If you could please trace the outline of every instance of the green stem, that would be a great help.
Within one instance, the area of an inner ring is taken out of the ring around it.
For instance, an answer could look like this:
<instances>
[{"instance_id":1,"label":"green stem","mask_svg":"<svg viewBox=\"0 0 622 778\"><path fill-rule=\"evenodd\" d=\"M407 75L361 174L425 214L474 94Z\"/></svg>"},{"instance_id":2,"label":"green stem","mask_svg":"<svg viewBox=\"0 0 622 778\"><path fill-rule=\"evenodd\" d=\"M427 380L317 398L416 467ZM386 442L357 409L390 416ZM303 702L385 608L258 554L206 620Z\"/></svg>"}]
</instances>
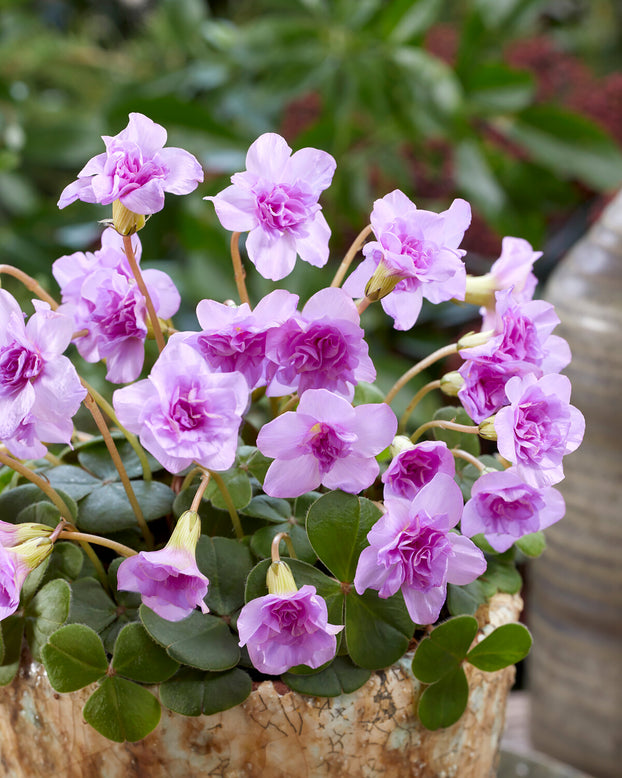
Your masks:
<instances>
[{"instance_id":1,"label":"green stem","mask_svg":"<svg viewBox=\"0 0 622 778\"><path fill-rule=\"evenodd\" d=\"M399 422L399 432L403 432L405 429L408 421L414 409L421 400L430 392L436 389L440 388L441 382L439 379L426 384L419 389L407 407Z\"/></svg>"},{"instance_id":2,"label":"green stem","mask_svg":"<svg viewBox=\"0 0 622 778\"><path fill-rule=\"evenodd\" d=\"M230 246L235 282L241 302L250 305L250 303L245 281L246 274L243 266L239 249L239 244L240 232L233 232L231 238Z\"/></svg>"},{"instance_id":3,"label":"green stem","mask_svg":"<svg viewBox=\"0 0 622 778\"><path fill-rule=\"evenodd\" d=\"M371 225L367 225L359 234L355 239L344 257L331 283L330 287L338 287L340 286L351 263L358 252L362 247L367 237L372 231Z\"/></svg>"},{"instance_id":4,"label":"green stem","mask_svg":"<svg viewBox=\"0 0 622 778\"><path fill-rule=\"evenodd\" d=\"M90 394L87 394L84 400L84 403L90 412L103 438L112 460L118 472L125 491L148 547L152 549L154 545L154 538L148 527L145 519L122 461L116 448L116 446L99 408Z\"/></svg>"},{"instance_id":5,"label":"green stem","mask_svg":"<svg viewBox=\"0 0 622 778\"><path fill-rule=\"evenodd\" d=\"M278 415L280 415L291 410L295 408L299 401L299 396L296 392L287 401L278 411Z\"/></svg>"},{"instance_id":6,"label":"green stem","mask_svg":"<svg viewBox=\"0 0 622 778\"><path fill-rule=\"evenodd\" d=\"M210 480L210 473L204 472L199 486L194 496L192 503L190 507L190 511L198 513L199 507L204 493Z\"/></svg>"},{"instance_id":7,"label":"green stem","mask_svg":"<svg viewBox=\"0 0 622 778\"><path fill-rule=\"evenodd\" d=\"M486 466L478 459L473 455L468 452L463 450L459 448L450 449L454 457L462 459L471 464L477 468L482 472L486 469Z\"/></svg>"},{"instance_id":8,"label":"green stem","mask_svg":"<svg viewBox=\"0 0 622 778\"><path fill-rule=\"evenodd\" d=\"M181 485L180 491L182 491L189 487L193 480L196 475L204 472L203 468L199 466L196 466L185 476Z\"/></svg>"},{"instance_id":9,"label":"green stem","mask_svg":"<svg viewBox=\"0 0 622 778\"><path fill-rule=\"evenodd\" d=\"M385 401L389 405L401 388L413 378L435 362L446 357L458 352L459 345L455 343L437 350L416 364L403 374L389 391L386 396Z\"/></svg>"},{"instance_id":10,"label":"green stem","mask_svg":"<svg viewBox=\"0 0 622 778\"><path fill-rule=\"evenodd\" d=\"M32 292L40 299L50 304L52 311L59 307L55 299L48 294L40 285L36 280L21 270L11 265L5 264L0 264L0 274L10 275L20 281L28 290Z\"/></svg>"},{"instance_id":11,"label":"green stem","mask_svg":"<svg viewBox=\"0 0 622 778\"><path fill-rule=\"evenodd\" d=\"M124 249L133 275L142 294L145 299L148 314L153 332L159 352L163 350L165 345L164 336L160 324L152 299L145 283L132 246L131 235L124 235L123 238Z\"/></svg>"},{"instance_id":12,"label":"green stem","mask_svg":"<svg viewBox=\"0 0 622 778\"><path fill-rule=\"evenodd\" d=\"M77 531L68 530L64 530L59 533L59 538L79 542L83 547L91 543L106 547L111 549L120 555L125 557L129 557L137 554L138 552L122 544L112 540L94 535ZM97 561L101 564L100 560Z\"/></svg>"},{"instance_id":13,"label":"green stem","mask_svg":"<svg viewBox=\"0 0 622 778\"><path fill-rule=\"evenodd\" d=\"M83 379L80 380L82 384L92 396L99 406L121 432L137 455L141 464L144 481L149 482L152 480L152 474L146 453L140 444L136 436L121 425L115 413L113 408L102 395Z\"/></svg>"},{"instance_id":14,"label":"green stem","mask_svg":"<svg viewBox=\"0 0 622 778\"><path fill-rule=\"evenodd\" d=\"M25 465L11 456L0 451L0 462L14 470L37 486L47 495L52 502L59 510L62 518L73 519L72 512L62 498L50 484L47 480L36 474Z\"/></svg>"},{"instance_id":15,"label":"green stem","mask_svg":"<svg viewBox=\"0 0 622 778\"><path fill-rule=\"evenodd\" d=\"M291 558L297 559L293 543L289 534L285 532L279 532L274 536L271 546L271 558L273 563L278 563L280 560L279 548L281 540L284 540L288 549Z\"/></svg>"},{"instance_id":16,"label":"green stem","mask_svg":"<svg viewBox=\"0 0 622 778\"><path fill-rule=\"evenodd\" d=\"M360 316L367 308L371 304L372 300L366 296L359 300L356 304L357 310Z\"/></svg>"},{"instance_id":17,"label":"green stem","mask_svg":"<svg viewBox=\"0 0 622 778\"><path fill-rule=\"evenodd\" d=\"M244 532L236 509L230 494L224 481L218 472L208 471L215 482L226 504L237 538L240 540L244 538Z\"/></svg>"},{"instance_id":18,"label":"green stem","mask_svg":"<svg viewBox=\"0 0 622 778\"><path fill-rule=\"evenodd\" d=\"M470 434L479 434L479 426L464 425L449 421L437 419L425 423L416 430L410 438L413 443L427 430L433 428L439 428Z\"/></svg>"}]
</instances>

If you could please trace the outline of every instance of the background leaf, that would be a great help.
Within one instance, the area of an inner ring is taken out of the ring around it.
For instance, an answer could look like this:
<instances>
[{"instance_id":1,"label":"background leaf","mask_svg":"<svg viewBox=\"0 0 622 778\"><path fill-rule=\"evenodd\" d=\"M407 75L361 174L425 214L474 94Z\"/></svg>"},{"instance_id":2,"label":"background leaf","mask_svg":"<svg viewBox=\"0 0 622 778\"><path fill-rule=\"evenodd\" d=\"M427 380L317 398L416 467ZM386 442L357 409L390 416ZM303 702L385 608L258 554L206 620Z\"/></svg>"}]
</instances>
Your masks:
<instances>
[{"instance_id":1,"label":"background leaf","mask_svg":"<svg viewBox=\"0 0 622 778\"><path fill-rule=\"evenodd\" d=\"M83 710L84 719L101 734L110 740L117 742L137 742L147 736L159 724L161 711L159 702L148 690L132 682L117 676L112 676L105 679L99 687L88 699Z\"/></svg>"}]
</instances>

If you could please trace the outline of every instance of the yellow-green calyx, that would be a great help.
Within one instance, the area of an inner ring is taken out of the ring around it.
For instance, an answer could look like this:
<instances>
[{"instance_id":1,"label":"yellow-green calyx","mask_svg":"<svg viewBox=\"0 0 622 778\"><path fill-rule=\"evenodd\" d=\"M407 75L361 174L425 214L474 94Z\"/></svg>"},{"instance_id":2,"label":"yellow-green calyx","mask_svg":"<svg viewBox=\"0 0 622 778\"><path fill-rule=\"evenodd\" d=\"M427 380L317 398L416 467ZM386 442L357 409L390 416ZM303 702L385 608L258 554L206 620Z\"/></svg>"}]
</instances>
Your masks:
<instances>
[{"instance_id":1,"label":"yellow-green calyx","mask_svg":"<svg viewBox=\"0 0 622 778\"><path fill-rule=\"evenodd\" d=\"M396 456L402 452L410 449L415 448L415 444L413 444L408 436L400 435L394 437L389 449L392 457Z\"/></svg>"},{"instance_id":2,"label":"yellow-green calyx","mask_svg":"<svg viewBox=\"0 0 622 778\"><path fill-rule=\"evenodd\" d=\"M482 438L493 441L497 441L497 435L494 424L495 420L495 416L494 415L483 420L478 426L478 433Z\"/></svg>"},{"instance_id":3,"label":"yellow-green calyx","mask_svg":"<svg viewBox=\"0 0 622 778\"><path fill-rule=\"evenodd\" d=\"M53 542L48 538L39 536L33 537L11 548L11 552L20 558L20 559L28 569L33 570L41 564L53 550L54 546Z\"/></svg>"},{"instance_id":4,"label":"yellow-green calyx","mask_svg":"<svg viewBox=\"0 0 622 778\"><path fill-rule=\"evenodd\" d=\"M166 547L180 548L194 553L198 541L201 533L201 522L197 512L188 510L180 516L168 542Z\"/></svg>"},{"instance_id":5,"label":"yellow-green calyx","mask_svg":"<svg viewBox=\"0 0 622 778\"><path fill-rule=\"evenodd\" d=\"M489 273L481 276L473 276L467 275L466 280L466 287L465 302L468 303L489 308L495 308L495 300L496 282L493 276Z\"/></svg>"},{"instance_id":6,"label":"yellow-green calyx","mask_svg":"<svg viewBox=\"0 0 622 778\"><path fill-rule=\"evenodd\" d=\"M282 595L297 592L298 588L296 584L290 568L285 562L279 561L271 564L268 570L266 578L266 584L270 594L275 594Z\"/></svg>"},{"instance_id":7,"label":"yellow-green calyx","mask_svg":"<svg viewBox=\"0 0 622 778\"><path fill-rule=\"evenodd\" d=\"M396 274L386 265L381 261L366 286L365 291L365 295L370 301L375 302L387 296L403 278L403 276Z\"/></svg>"},{"instance_id":8,"label":"yellow-green calyx","mask_svg":"<svg viewBox=\"0 0 622 778\"><path fill-rule=\"evenodd\" d=\"M32 539L47 537L53 532L53 528L49 526L35 523L26 522L26 523L15 525L15 545L21 544Z\"/></svg>"},{"instance_id":9,"label":"yellow-green calyx","mask_svg":"<svg viewBox=\"0 0 622 778\"><path fill-rule=\"evenodd\" d=\"M458 392L464 383L464 380L458 371L452 371L445 374L440 380L440 388L443 393L448 396L454 397L458 396Z\"/></svg>"},{"instance_id":10,"label":"yellow-green calyx","mask_svg":"<svg viewBox=\"0 0 622 778\"><path fill-rule=\"evenodd\" d=\"M112 204L112 223L116 231L121 235L132 235L144 227L146 222L146 216L134 213L127 208L117 199Z\"/></svg>"},{"instance_id":11,"label":"yellow-green calyx","mask_svg":"<svg viewBox=\"0 0 622 778\"><path fill-rule=\"evenodd\" d=\"M469 332L460 339L457 344L459 350L466 349L482 345L486 343L494 333L492 329L479 332Z\"/></svg>"}]
</instances>

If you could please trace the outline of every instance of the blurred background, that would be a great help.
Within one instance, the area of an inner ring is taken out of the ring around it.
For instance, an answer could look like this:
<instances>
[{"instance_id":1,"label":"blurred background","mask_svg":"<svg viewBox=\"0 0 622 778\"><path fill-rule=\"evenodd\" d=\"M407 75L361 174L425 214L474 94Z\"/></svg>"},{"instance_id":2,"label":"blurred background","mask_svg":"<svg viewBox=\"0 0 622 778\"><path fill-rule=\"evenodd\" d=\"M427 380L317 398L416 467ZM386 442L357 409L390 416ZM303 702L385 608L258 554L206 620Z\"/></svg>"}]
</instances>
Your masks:
<instances>
[{"instance_id":1,"label":"blurred background","mask_svg":"<svg viewBox=\"0 0 622 778\"><path fill-rule=\"evenodd\" d=\"M185 147L203 163L207 178L195 197L168 197L166 206L141 233L144 265L166 270L181 289L184 306L175 323L181 329L197 327L193 311L199 299L236 297L227 249L229 240L203 196L220 192L232 173L243 169L247 146L263 131L279 131L293 147L314 146L332 153L338 164L333 184L321 199L332 232L331 253L334 270L356 234L367 224L374 200L398 186L421 208L443 210L457 195L470 201L475 218L463 244L470 273L484 273L499 254L503 235L522 236L545 255L534 268L542 282L599 216L622 182L622 3L615 0L33 0L0 0L0 261L20 266L56 295L50 264L63 254L97 248L101 226L96 222L109 214L82 202L59 212L57 197L90 157L102 151L101 135L115 135L126 126L129 111L141 111L168 129L169 145ZM447 305L425 307L416 328L404 334L393 330L377 305L365 313L370 345L385 391L413 361L465 331L479 328L476 309ZM305 299L328 281L326 275L300 262L286 285ZM251 299L270 291L271 283L249 272ZM622 735L612 736L611 763L622 764ZM431 394L417 411L429 419ZM622 714L622 691L611 704ZM97 380L99 368L89 366L88 380ZM19 292L9 278L6 287Z\"/></svg>"}]
</instances>

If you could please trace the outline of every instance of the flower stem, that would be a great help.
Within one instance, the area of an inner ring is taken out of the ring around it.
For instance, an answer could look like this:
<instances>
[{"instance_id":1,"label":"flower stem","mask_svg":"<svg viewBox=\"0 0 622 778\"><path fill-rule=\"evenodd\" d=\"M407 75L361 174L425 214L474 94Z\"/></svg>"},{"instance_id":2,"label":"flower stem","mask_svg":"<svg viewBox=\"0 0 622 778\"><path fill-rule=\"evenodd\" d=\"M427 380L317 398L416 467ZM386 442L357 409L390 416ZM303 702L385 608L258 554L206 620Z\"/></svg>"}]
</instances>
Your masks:
<instances>
[{"instance_id":1,"label":"flower stem","mask_svg":"<svg viewBox=\"0 0 622 778\"><path fill-rule=\"evenodd\" d=\"M140 444L136 436L131 433L124 427L120 423L115 413L113 408L102 395L83 379L81 377L81 383L90 394L99 406L121 432L137 455L141 464L144 481L149 482L153 479L150 466L147 458L146 453Z\"/></svg>"},{"instance_id":2,"label":"flower stem","mask_svg":"<svg viewBox=\"0 0 622 778\"><path fill-rule=\"evenodd\" d=\"M348 250L337 271L330 286L333 287L338 287L340 286L351 263L358 252L362 247L367 237L372 231L372 225L367 225L358 235Z\"/></svg>"},{"instance_id":3,"label":"flower stem","mask_svg":"<svg viewBox=\"0 0 622 778\"><path fill-rule=\"evenodd\" d=\"M234 276L236 285L241 302L250 305L248 294L245 282L246 273L243 266L239 249L239 240L241 232L233 232L231 238L230 247L234 272Z\"/></svg>"},{"instance_id":4,"label":"flower stem","mask_svg":"<svg viewBox=\"0 0 622 778\"><path fill-rule=\"evenodd\" d=\"M298 394L294 393L285 403L278 411L278 415L281 415L286 412L293 410L297 405L300 399Z\"/></svg>"},{"instance_id":5,"label":"flower stem","mask_svg":"<svg viewBox=\"0 0 622 778\"><path fill-rule=\"evenodd\" d=\"M365 310L371 304L372 300L366 296L359 300L356 304L357 310L360 316Z\"/></svg>"},{"instance_id":6,"label":"flower stem","mask_svg":"<svg viewBox=\"0 0 622 778\"><path fill-rule=\"evenodd\" d=\"M291 558L297 558L291 538L287 532L279 532L274 536L271 546L271 558L273 563L277 563L280 562L280 557L279 548L281 540L284 540L287 546Z\"/></svg>"},{"instance_id":7,"label":"flower stem","mask_svg":"<svg viewBox=\"0 0 622 778\"><path fill-rule=\"evenodd\" d=\"M478 459L475 456L464 450L459 448L450 449L454 457L462 459L466 461L471 464L477 468L482 472L486 469L486 466Z\"/></svg>"},{"instance_id":8,"label":"flower stem","mask_svg":"<svg viewBox=\"0 0 622 778\"><path fill-rule=\"evenodd\" d=\"M425 423L416 430L410 438L413 443L427 430L433 428L438 428L471 434L479 434L479 427L475 425L467 425L459 424L454 422L437 419Z\"/></svg>"},{"instance_id":9,"label":"flower stem","mask_svg":"<svg viewBox=\"0 0 622 778\"><path fill-rule=\"evenodd\" d=\"M129 557L137 554L138 552L122 544L115 541L90 534L72 530L64 530L59 533L58 537L62 539L70 540L88 544L92 543L109 548L116 552L120 555L125 557Z\"/></svg>"},{"instance_id":10,"label":"flower stem","mask_svg":"<svg viewBox=\"0 0 622 778\"><path fill-rule=\"evenodd\" d=\"M62 518L71 519L73 518L72 512L62 498L50 484L46 479L38 475L25 465L11 456L0 451L0 462L17 472L37 486L48 496L51 501L59 510Z\"/></svg>"},{"instance_id":11,"label":"flower stem","mask_svg":"<svg viewBox=\"0 0 622 778\"><path fill-rule=\"evenodd\" d=\"M0 264L0 274L10 275L18 280L28 289L32 292L40 299L50 304L52 311L59 307L55 299L44 290L36 280L21 270L11 265L5 264Z\"/></svg>"},{"instance_id":12,"label":"flower stem","mask_svg":"<svg viewBox=\"0 0 622 778\"><path fill-rule=\"evenodd\" d=\"M219 473L212 471L208 471L215 482L226 504L234 529L236 536L241 541L244 537L244 532L236 509L231 496L223 479Z\"/></svg>"},{"instance_id":13,"label":"flower stem","mask_svg":"<svg viewBox=\"0 0 622 778\"><path fill-rule=\"evenodd\" d=\"M402 375L389 391L386 396L385 401L389 405L401 388L413 378L435 362L446 357L458 352L458 344L454 343L437 350L410 368L407 372Z\"/></svg>"},{"instance_id":14,"label":"flower stem","mask_svg":"<svg viewBox=\"0 0 622 778\"><path fill-rule=\"evenodd\" d=\"M165 343L164 338L160 324L152 299L145 283L132 246L131 235L124 235L123 238L124 249L133 274L141 293L144 297L149 317L158 349L160 353L164 349Z\"/></svg>"},{"instance_id":15,"label":"flower stem","mask_svg":"<svg viewBox=\"0 0 622 778\"><path fill-rule=\"evenodd\" d=\"M153 548L154 544L154 537L149 529L135 494L126 470L120 457L113 439L102 415L92 396L88 392L83 402L90 412L103 438L112 460L117 470L129 501L131 505L142 533L149 548Z\"/></svg>"},{"instance_id":16,"label":"flower stem","mask_svg":"<svg viewBox=\"0 0 622 778\"><path fill-rule=\"evenodd\" d=\"M402 432L404 431L409 418L417 404L430 392L436 389L440 388L441 382L440 380L435 380L426 384L419 389L407 407L399 422L399 431Z\"/></svg>"},{"instance_id":17,"label":"flower stem","mask_svg":"<svg viewBox=\"0 0 622 778\"><path fill-rule=\"evenodd\" d=\"M206 489L211 477L209 472L204 472L201 479L200 484L194 496L192 503L190 507L190 511L198 513L199 507L204 493Z\"/></svg>"}]
</instances>

